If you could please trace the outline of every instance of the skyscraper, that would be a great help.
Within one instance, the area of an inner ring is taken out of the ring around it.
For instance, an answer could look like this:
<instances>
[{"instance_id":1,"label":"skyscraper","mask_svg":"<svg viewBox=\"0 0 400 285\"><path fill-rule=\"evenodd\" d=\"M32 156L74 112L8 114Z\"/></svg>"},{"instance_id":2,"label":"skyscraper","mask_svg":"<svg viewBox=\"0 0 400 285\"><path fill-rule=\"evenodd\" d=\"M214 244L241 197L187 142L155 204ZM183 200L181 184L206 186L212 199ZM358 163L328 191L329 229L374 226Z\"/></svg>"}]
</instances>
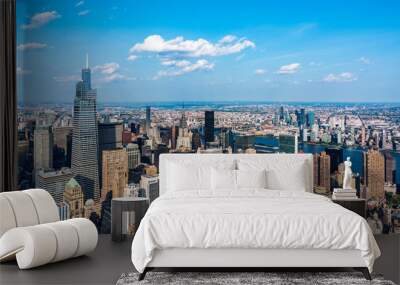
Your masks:
<instances>
[{"instance_id":1,"label":"skyscraper","mask_svg":"<svg viewBox=\"0 0 400 285\"><path fill-rule=\"evenodd\" d=\"M312 128L315 122L315 113L313 112L308 112L307 115L307 127Z\"/></svg>"},{"instance_id":2,"label":"skyscraper","mask_svg":"<svg viewBox=\"0 0 400 285\"><path fill-rule=\"evenodd\" d=\"M384 156L385 158L385 182L392 183L396 182L395 181L394 173L395 169L395 161L393 157L390 152L385 152Z\"/></svg>"},{"instance_id":3,"label":"skyscraper","mask_svg":"<svg viewBox=\"0 0 400 285\"><path fill-rule=\"evenodd\" d=\"M326 153L330 156L331 160L331 165L330 167L332 172L337 171L338 169L339 164L343 162L343 148L339 147L332 147L334 146L326 148Z\"/></svg>"},{"instance_id":4,"label":"skyscraper","mask_svg":"<svg viewBox=\"0 0 400 285\"><path fill-rule=\"evenodd\" d=\"M70 162L71 164L71 145L72 141L71 139L73 130L73 126L64 126L60 127L55 127L53 130L54 138L53 163L53 167L57 169L63 167L71 167Z\"/></svg>"},{"instance_id":5,"label":"skyscraper","mask_svg":"<svg viewBox=\"0 0 400 285\"><path fill-rule=\"evenodd\" d=\"M40 126L35 128L34 133L34 168L36 172L40 169L48 169L53 167L53 135L50 126Z\"/></svg>"},{"instance_id":6,"label":"skyscraper","mask_svg":"<svg viewBox=\"0 0 400 285\"><path fill-rule=\"evenodd\" d=\"M279 134L279 152L286 153L298 153L298 139L297 134Z\"/></svg>"},{"instance_id":7,"label":"skyscraper","mask_svg":"<svg viewBox=\"0 0 400 285\"><path fill-rule=\"evenodd\" d=\"M128 184L128 155L125 149L120 149L110 150L106 150L102 152L103 159L103 163L102 167L103 171L103 178L101 198L105 200L107 193L111 192L113 198L123 196L125 186Z\"/></svg>"},{"instance_id":8,"label":"skyscraper","mask_svg":"<svg viewBox=\"0 0 400 285\"><path fill-rule=\"evenodd\" d=\"M71 164L73 173L75 178L82 188L86 200L93 199L98 202L100 198L99 178L98 167L98 130L96 116L96 99L97 93L96 89L91 89L91 73L87 59L86 68L82 69L82 80L76 84L76 93L74 101L73 129L72 154L72 160Z\"/></svg>"},{"instance_id":9,"label":"skyscraper","mask_svg":"<svg viewBox=\"0 0 400 285\"><path fill-rule=\"evenodd\" d=\"M361 130L361 146L365 146L366 144L366 130L364 125L363 123Z\"/></svg>"},{"instance_id":10,"label":"skyscraper","mask_svg":"<svg viewBox=\"0 0 400 285\"><path fill-rule=\"evenodd\" d=\"M140 184L140 188L144 189L146 194L145 194L147 198L148 198L150 203L159 196L159 180L158 176L151 176L146 174L141 176Z\"/></svg>"},{"instance_id":11,"label":"skyscraper","mask_svg":"<svg viewBox=\"0 0 400 285\"><path fill-rule=\"evenodd\" d=\"M199 131L195 129L194 131L193 129L192 138L192 149L197 151L198 148L201 148L201 139Z\"/></svg>"},{"instance_id":12,"label":"skyscraper","mask_svg":"<svg viewBox=\"0 0 400 285\"><path fill-rule=\"evenodd\" d=\"M63 168L57 171L51 170L52 171L40 169L37 173L35 184L35 187L38 188L44 189L51 194L56 203L61 203L63 200L63 195L66 183L73 177L73 175L70 168Z\"/></svg>"},{"instance_id":13,"label":"skyscraper","mask_svg":"<svg viewBox=\"0 0 400 285\"><path fill-rule=\"evenodd\" d=\"M125 148L126 151L128 156L128 169L131 170L138 166L141 162L141 157L140 150L138 144L129 143Z\"/></svg>"},{"instance_id":14,"label":"skyscraper","mask_svg":"<svg viewBox=\"0 0 400 285\"><path fill-rule=\"evenodd\" d=\"M205 137L205 144L207 145L208 142L213 142L214 140L214 111L205 111L205 133L204 131Z\"/></svg>"},{"instance_id":15,"label":"skyscraper","mask_svg":"<svg viewBox=\"0 0 400 285\"><path fill-rule=\"evenodd\" d=\"M151 110L150 106L147 106L146 109L146 133L148 133L151 126Z\"/></svg>"},{"instance_id":16,"label":"skyscraper","mask_svg":"<svg viewBox=\"0 0 400 285\"><path fill-rule=\"evenodd\" d=\"M327 194L328 193L329 193L331 189L330 174L330 156L325 153L327 152L322 152L319 156L319 186L324 187Z\"/></svg>"},{"instance_id":17,"label":"skyscraper","mask_svg":"<svg viewBox=\"0 0 400 285\"><path fill-rule=\"evenodd\" d=\"M304 126L306 122L306 117L305 110L306 109L302 108L300 109L299 118L297 118L299 126Z\"/></svg>"},{"instance_id":18,"label":"skyscraper","mask_svg":"<svg viewBox=\"0 0 400 285\"><path fill-rule=\"evenodd\" d=\"M101 189L102 177L102 151L107 150L121 148L122 146L122 139L123 127L122 123L99 123L98 126L99 151L98 161L99 177L100 187ZM129 134L130 136L130 131Z\"/></svg>"},{"instance_id":19,"label":"skyscraper","mask_svg":"<svg viewBox=\"0 0 400 285\"><path fill-rule=\"evenodd\" d=\"M368 190L368 194L367 192L368 197L372 197L378 199L383 199L385 194L384 190L385 172L384 160L384 156L377 150L371 150L366 153L366 157L365 161L366 165L365 179Z\"/></svg>"}]
</instances>

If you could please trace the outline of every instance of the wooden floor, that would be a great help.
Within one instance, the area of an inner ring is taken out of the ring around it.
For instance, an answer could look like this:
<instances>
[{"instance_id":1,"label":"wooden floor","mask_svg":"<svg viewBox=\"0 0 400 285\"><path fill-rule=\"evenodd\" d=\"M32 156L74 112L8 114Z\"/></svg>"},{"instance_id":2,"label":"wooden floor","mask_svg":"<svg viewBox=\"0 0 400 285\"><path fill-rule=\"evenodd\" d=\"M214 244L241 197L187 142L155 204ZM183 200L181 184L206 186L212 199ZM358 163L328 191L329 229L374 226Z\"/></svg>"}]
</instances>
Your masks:
<instances>
[{"instance_id":1,"label":"wooden floor","mask_svg":"<svg viewBox=\"0 0 400 285\"><path fill-rule=\"evenodd\" d=\"M106 284L115 284L122 273L131 272L135 270L132 264L130 256L131 250L131 240L118 243L111 241L110 235L99 235L99 241L96 250L87 256L83 256L68 260L42 266L37 268L26 270L19 270L16 262L11 262L0 264L0 285L6 285L29 284Z\"/></svg>"}]
</instances>

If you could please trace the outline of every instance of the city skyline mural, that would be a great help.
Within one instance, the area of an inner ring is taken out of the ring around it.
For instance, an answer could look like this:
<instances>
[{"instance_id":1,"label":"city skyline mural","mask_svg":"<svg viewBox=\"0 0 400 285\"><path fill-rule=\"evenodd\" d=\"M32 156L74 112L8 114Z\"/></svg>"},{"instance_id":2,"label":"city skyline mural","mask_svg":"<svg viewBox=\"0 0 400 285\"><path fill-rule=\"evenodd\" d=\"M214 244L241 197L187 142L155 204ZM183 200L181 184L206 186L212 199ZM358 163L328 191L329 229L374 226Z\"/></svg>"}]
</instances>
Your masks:
<instances>
[{"instance_id":1,"label":"city skyline mural","mask_svg":"<svg viewBox=\"0 0 400 285\"><path fill-rule=\"evenodd\" d=\"M131 196L147 197L151 201L158 196L159 156L164 153L309 153L314 155L314 193L331 196L335 189L343 186L344 162L349 156L353 170L352 185L357 196L367 200L369 224L375 233L400 232L400 109L398 71L400 60L400 21L395 12L400 5L393 0L382 6L378 1L337 1L327 4L320 1L296 1L283 5L275 1L226 2L140 1L31 1L17 0L18 129L19 189L36 187L48 190L57 202L61 217L87 217L94 221L101 233L110 233L111 198Z\"/></svg>"}]
</instances>

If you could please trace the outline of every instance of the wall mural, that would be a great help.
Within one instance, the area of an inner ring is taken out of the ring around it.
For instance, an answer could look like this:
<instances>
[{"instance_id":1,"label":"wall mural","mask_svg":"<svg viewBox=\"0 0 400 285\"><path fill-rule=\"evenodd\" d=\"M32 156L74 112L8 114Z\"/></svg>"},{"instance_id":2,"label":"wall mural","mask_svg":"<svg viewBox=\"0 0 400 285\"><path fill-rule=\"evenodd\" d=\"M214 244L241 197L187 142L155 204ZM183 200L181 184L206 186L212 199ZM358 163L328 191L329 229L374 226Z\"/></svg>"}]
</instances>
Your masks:
<instances>
[{"instance_id":1,"label":"wall mural","mask_svg":"<svg viewBox=\"0 0 400 285\"><path fill-rule=\"evenodd\" d=\"M314 191L322 195L340 195L344 175L358 197L367 199L369 224L375 233L400 233L400 116L398 67L400 63L400 20L394 13L395 9L372 1L367 7L363 1L337 1L328 5L322 2L298 1L285 5L277 1L207 1L197 2L169 1L79 1L17 0L18 124L19 189L36 187L48 190L57 203L62 218L87 217L94 221L101 233L110 233L110 210L112 197L131 196L150 196L153 200L158 194L158 166L160 154L171 152L204 153L312 153L314 157ZM347 156L351 163L351 176L348 171Z\"/></svg>"}]
</instances>

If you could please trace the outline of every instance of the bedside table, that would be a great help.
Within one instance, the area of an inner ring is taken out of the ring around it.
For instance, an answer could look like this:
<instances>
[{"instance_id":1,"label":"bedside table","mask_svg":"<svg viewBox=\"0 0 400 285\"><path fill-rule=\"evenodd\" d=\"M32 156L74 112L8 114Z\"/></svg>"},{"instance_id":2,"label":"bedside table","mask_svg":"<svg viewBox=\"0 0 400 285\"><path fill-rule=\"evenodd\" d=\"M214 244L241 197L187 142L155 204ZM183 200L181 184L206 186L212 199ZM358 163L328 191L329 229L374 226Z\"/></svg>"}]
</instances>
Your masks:
<instances>
[{"instance_id":1,"label":"bedside table","mask_svg":"<svg viewBox=\"0 0 400 285\"><path fill-rule=\"evenodd\" d=\"M337 199L332 199L333 202L340 205L345 208L354 212L358 214L364 218L366 218L366 201L365 199L361 199L357 198L355 199L341 199L343 200Z\"/></svg>"},{"instance_id":2,"label":"bedside table","mask_svg":"<svg viewBox=\"0 0 400 285\"><path fill-rule=\"evenodd\" d=\"M139 225L141 220L144 216L147 210L149 205L149 201L147 198L137 197L121 197L117 198L113 198L111 202L111 233L112 241L122 241L126 238L126 234L123 233L123 223L128 221L123 219L123 213L134 212L135 220L135 232Z\"/></svg>"}]
</instances>

